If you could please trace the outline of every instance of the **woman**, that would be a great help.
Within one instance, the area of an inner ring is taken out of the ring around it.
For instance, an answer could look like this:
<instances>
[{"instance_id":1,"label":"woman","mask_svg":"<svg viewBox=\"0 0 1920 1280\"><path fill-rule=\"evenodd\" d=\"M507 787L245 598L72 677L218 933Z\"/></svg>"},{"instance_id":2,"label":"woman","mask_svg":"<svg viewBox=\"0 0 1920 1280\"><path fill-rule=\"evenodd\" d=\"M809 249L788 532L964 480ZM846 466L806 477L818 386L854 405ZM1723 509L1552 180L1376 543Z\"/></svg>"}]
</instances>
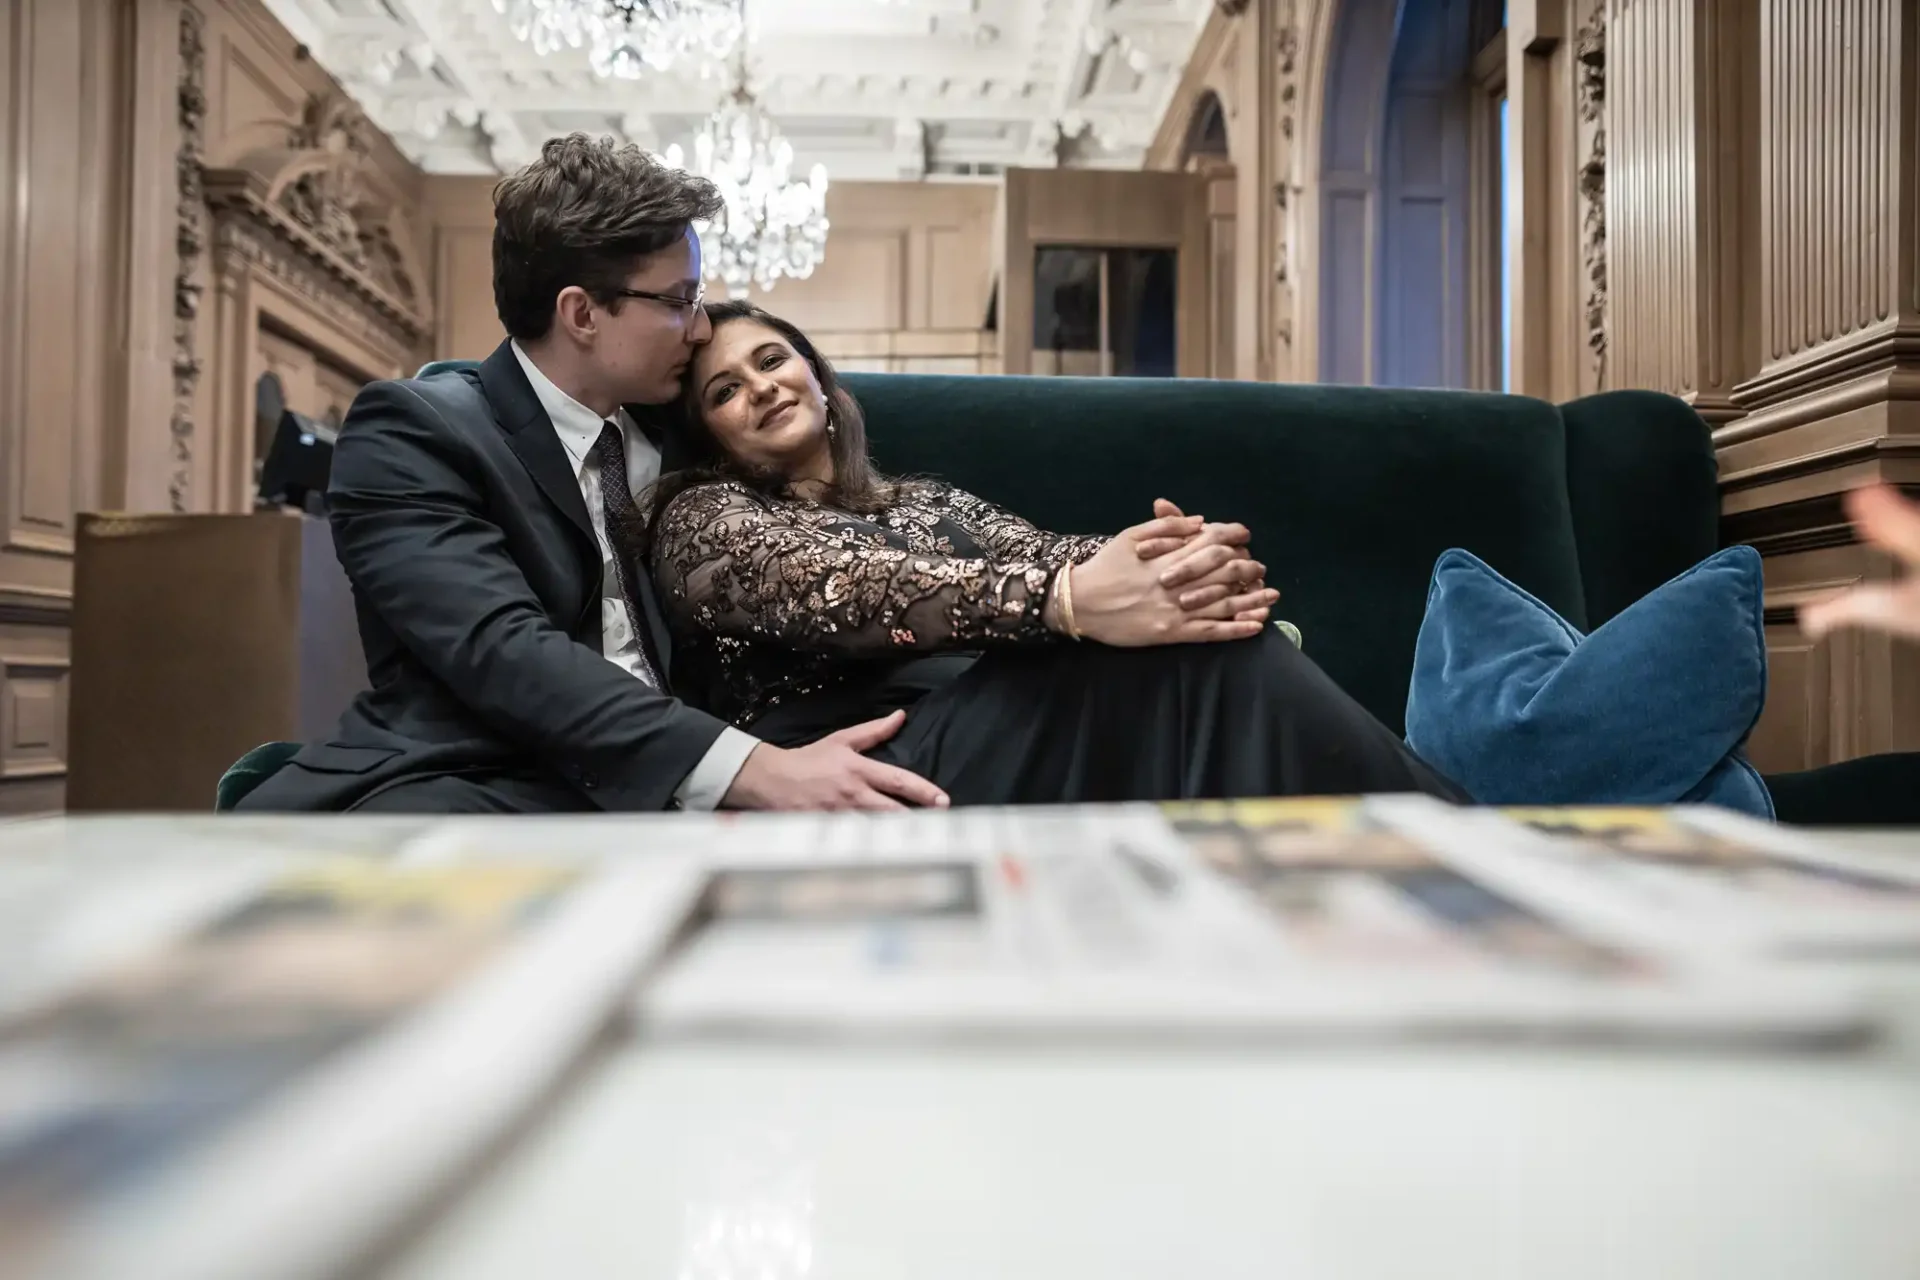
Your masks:
<instances>
[{"instance_id":1,"label":"woman","mask_svg":"<svg viewBox=\"0 0 1920 1280\"><path fill-rule=\"evenodd\" d=\"M675 638L676 687L692 700L777 745L794 746L904 708L905 728L871 754L932 780L957 804L1036 803L1409 791L1459 795L1265 621L1273 600L1237 526L1206 526L1165 506L1156 520L1111 538L1053 535L949 485L882 478L869 465L860 408L800 330L744 302L712 306L713 340L696 355L682 403L694 466L664 478L651 494L645 543Z\"/></svg>"}]
</instances>

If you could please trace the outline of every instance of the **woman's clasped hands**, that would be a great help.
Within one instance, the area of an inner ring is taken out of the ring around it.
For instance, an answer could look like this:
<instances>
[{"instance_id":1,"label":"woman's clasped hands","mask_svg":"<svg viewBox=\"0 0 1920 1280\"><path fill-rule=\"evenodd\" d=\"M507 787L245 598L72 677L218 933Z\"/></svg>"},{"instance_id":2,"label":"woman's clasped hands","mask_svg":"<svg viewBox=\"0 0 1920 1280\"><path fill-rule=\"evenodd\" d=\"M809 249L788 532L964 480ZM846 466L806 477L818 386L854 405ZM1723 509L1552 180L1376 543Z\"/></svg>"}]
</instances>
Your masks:
<instances>
[{"instance_id":1,"label":"woman's clasped hands","mask_svg":"<svg viewBox=\"0 0 1920 1280\"><path fill-rule=\"evenodd\" d=\"M1057 629L1118 648L1238 640L1259 635L1279 594L1264 584L1265 566L1249 555L1250 531L1238 523L1209 523L1200 516L1188 516L1170 502L1159 500L1152 520L1125 530L1083 564L1072 567L1065 592L1055 587L1051 620Z\"/></svg>"}]
</instances>

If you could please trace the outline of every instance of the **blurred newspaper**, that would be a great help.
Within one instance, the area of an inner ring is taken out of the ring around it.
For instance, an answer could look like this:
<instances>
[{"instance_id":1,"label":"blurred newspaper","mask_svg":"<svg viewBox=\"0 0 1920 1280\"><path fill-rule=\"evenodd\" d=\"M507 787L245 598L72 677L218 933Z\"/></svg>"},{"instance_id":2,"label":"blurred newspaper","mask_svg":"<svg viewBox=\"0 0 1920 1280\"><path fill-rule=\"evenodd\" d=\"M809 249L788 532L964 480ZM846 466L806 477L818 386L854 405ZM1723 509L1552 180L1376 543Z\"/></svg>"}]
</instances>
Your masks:
<instances>
[{"instance_id":1,"label":"blurred newspaper","mask_svg":"<svg viewBox=\"0 0 1920 1280\"><path fill-rule=\"evenodd\" d=\"M1920 945L1920 877L1912 863L1839 851L1812 836L1704 810L1458 810L1416 796L859 815L675 815L514 821L152 818L13 823L0 830L0 1276L154 1280L314 1280L353 1268L501 1135L626 1012L651 1036L1229 1044L1424 1039L1832 1047L1858 1043L1876 1028L1874 1009L1848 984L1803 963L1808 955L1910 953Z\"/></svg>"},{"instance_id":2,"label":"blurred newspaper","mask_svg":"<svg viewBox=\"0 0 1920 1280\"><path fill-rule=\"evenodd\" d=\"M1865 1005L1845 987L1784 968L1745 948L1703 948L1662 920L1642 921L1575 866L1528 865L1532 833L1416 797L974 812L858 821L842 839L823 838L832 822L738 826L712 859L716 870L691 927L640 1003L653 1034L1137 1038L1491 1037L1822 1044L1854 1040L1872 1025Z\"/></svg>"},{"instance_id":3,"label":"blurred newspaper","mask_svg":"<svg viewBox=\"0 0 1920 1280\"><path fill-rule=\"evenodd\" d=\"M391 858L260 850L250 859L210 850L156 850L154 868L133 857L76 858L64 879L34 855L0 858L0 901L15 924L39 909L37 961L15 940L0 1021L0 1276L194 1280L274 1280L334 1275L397 1227L414 1206L471 1161L564 1072L620 1010L643 969L685 917L701 881L691 863L662 859L622 866L545 863L411 866Z\"/></svg>"}]
</instances>

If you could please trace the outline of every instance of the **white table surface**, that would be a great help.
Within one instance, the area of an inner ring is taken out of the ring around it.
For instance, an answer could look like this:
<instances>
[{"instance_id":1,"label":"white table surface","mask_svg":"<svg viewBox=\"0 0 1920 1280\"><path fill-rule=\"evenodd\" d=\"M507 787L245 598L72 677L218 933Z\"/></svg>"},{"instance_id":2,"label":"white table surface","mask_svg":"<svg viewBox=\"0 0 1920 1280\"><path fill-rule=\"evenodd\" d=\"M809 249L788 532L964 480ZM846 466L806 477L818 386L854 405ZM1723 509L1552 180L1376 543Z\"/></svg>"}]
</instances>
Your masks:
<instances>
[{"instance_id":1,"label":"white table surface","mask_svg":"<svg viewBox=\"0 0 1920 1280\"><path fill-rule=\"evenodd\" d=\"M1865 1050L1779 1055L1516 1048L1150 1050L936 1047L893 1049L653 1040L637 1034L607 1048L507 1150L379 1270L381 1280L592 1280L602 1276L710 1280L1054 1280L1058 1277L1333 1280L1455 1276L1477 1280L1913 1280L1920 1275L1920 976L1881 969L1876 985L1901 1012L1895 1037ZM150 857L159 850L138 821L11 828L8 845ZM407 832L405 824L333 826L323 844L366 847ZM275 824L231 823L219 832L236 846L277 843ZM1914 835L1860 834L1862 847L1920 849Z\"/></svg>"},{"instance_id":2,"label":"white table surface","mask_svg":"<svg viewBox=\"0 0 1920 1280\"><path fill-rule=\"evenodd\" d=\"M1847 1052L1769 1055L1533 1048L1178 1051L956 1047L888 1050L825 1046L628 1041L609 1050L523 1138L399 1254L381 1280L522 1280L526 1277L673 1277L677 1280L1053 1280L1057 1277L1336 1280L1454 1276L1479 1280L1910 1280L1920 1276L1920 977L1871 969L1902 1030L1878 1045ZM1878 851L1920 850L1912 833L1854 833L1846 841Z\"/></svg>"},{"instance_id":3,"label":"white table surface","mask_svg":"<svg viewBox=\"0 0 1920 1280\"><path fill-rule=\"evenodd\" d=\"M1909 1280L1920 1275L1920 1056L1897 1044L1863 1054L1773 1058L1548 1051L1253 1051L1222 1053L971 1050L870 1051L653 1043L618 1048L397 1259L386 1280L524 1280L528 1277L826 1278L1257 1277L1406 1277L1812 1280Z\"/></svg>"}]
</instances>

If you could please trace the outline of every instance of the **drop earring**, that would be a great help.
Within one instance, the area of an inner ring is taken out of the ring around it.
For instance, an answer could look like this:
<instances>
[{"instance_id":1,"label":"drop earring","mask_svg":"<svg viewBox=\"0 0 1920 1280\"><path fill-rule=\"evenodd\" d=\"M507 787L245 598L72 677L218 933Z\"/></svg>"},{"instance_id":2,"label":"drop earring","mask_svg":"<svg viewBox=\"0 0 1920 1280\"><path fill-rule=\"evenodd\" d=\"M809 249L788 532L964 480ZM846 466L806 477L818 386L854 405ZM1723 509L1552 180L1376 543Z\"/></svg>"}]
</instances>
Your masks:
<instances>
[{"instance_id":1,"label":"drop earring","mask_svg":"<svg viewBox=\"0 0 1920 1280\"><path fill-rule=\"evenodd\" d=\"M826 415L826 433L831 440L836 436L837 430L832 410L829 408Z\"/></svg>"}]
</instances>

